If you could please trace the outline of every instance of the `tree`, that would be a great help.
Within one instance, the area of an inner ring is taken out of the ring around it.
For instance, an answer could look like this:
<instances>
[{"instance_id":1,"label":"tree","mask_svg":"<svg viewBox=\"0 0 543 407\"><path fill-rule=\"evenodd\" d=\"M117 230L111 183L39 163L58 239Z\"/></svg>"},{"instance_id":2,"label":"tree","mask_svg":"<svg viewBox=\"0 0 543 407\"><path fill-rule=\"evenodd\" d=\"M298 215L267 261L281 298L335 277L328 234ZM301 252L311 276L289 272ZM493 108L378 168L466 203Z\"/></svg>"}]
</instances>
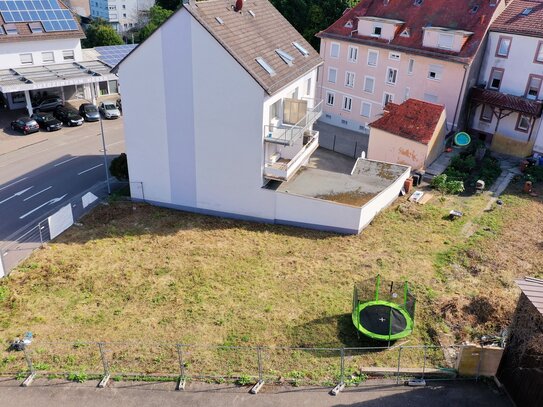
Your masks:
<instances>
[{"instance_id":1,"label":"tree","mask_svg":"<svg viewBox=\"0 0 543 407\"><path fill-rule=\"evenodd\" d=\"M124 44L123 40L119 35L105 20L101 19L95 19L92 23L88 25L85 31L86 39L82 40L82 44L83 48L91 48L99 46L118 45Z\"/></svg>"},{"instance_id":2,"label":"tree","mask_svg":"<svg viewBox=\"0 0 543 407\"><path fill-rule=\"evenodd\" d=\"M174 11L178 9L181 4L181 0L157 0L155 4L160 7L164 9Z\"/></svg>"},{"instance_id":3,"label":"tree","mask_svg":"<svg viewBox=\"0 0 543 407\"><path fill-rule=\"evenodd\" d=\"M147 38L167 19L173 14L173 11L163 8L160 6L155 4L155 5L151 7L149 15L149 22L143 27L139 33L139 43L143 42Z\"/></svg>"},{"instance_id":4,"label":"tree","mask_svg":"<svg viewBox=\"0 0 543 407\"><path fill-rule=\"evenodd\" d=\"M125 181L129 179L128 166L127 161L127 157L125 153L121 153L120 155L112 160L109 169L110 173L120 181Z\"/></svg>"}]
</instances>

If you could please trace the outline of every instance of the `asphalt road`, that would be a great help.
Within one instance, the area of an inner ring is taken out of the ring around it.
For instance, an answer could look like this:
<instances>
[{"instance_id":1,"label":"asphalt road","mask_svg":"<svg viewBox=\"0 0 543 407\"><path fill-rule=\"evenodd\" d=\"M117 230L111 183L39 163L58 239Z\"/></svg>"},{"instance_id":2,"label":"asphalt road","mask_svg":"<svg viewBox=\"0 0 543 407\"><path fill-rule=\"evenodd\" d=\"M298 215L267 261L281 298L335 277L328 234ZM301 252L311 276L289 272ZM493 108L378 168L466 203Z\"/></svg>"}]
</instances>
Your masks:
<instances>
[{"instance_id":1,"label":"asphalt road","mask_svg":"<svg viewBox=\"0 0 543 407\"><path fill-rule=\"evenodd\" d=\"M45 140L42 134L24 137L36 137L36 143L0 155L0 241L4 241L13 234L25 226L42 220L47 213L97 184L105 180L105 169L99 121L74 128L64 128L57 132L48 133ZM104 121L104 130L108 160L112 159L124 151L124 137L121 118L113 121Z\"/></svg>"}]
</instances>

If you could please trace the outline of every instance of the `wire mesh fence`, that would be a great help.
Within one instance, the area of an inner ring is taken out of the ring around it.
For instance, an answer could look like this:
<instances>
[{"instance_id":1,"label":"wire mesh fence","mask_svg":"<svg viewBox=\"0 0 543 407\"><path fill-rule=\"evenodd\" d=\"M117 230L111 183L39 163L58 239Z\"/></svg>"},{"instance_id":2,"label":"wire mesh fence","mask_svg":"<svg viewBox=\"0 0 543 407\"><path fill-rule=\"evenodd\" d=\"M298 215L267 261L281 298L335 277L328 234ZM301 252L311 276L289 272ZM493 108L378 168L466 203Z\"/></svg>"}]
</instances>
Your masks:
<instances>
[{"instance_id":1,"label":"wire mesh fence","mask_svg":"<svg viewBox=\"0 0 543 407\"><path fill-rule=\"evenodd\" d=\"M54 238L72 224L99 204L103 198L108 196L108 190L106 181L96 185L84 192L66 201L61 201L51 206L51 209L45 213L37 220L26 225L15 232L1 242L0 243L0 278L6 275L23 260L27 258L35 250ZM115 181L112 185L112 189L119 189L127 185L123 183Z\"/></svg>"},{"instance_id":2,"label":"wire mesh fence","mask_svg":"<svg viewBox=\"0 0 543 407\"><path fill-rule=\"evenodd\" d=\"M0 375L21 375L33 373L48 376L84 377L143 378L150 380L161 378L195 380L234 381L240 384L252 384L261 381L268 383L289 383L296 386L311 385L363 384L369 377L377 376L397 384L413 378L427 378L438 373L447 373L449 378L455 377L456 359L449 356L457 357L461 347L419 346L368 347L352 348L307 348L285 347L200 345L174 343L114 342L41 342L36 340L22 351L10 350L8 344L3 344L0 356Z\"/></svg>"}]
</instances>

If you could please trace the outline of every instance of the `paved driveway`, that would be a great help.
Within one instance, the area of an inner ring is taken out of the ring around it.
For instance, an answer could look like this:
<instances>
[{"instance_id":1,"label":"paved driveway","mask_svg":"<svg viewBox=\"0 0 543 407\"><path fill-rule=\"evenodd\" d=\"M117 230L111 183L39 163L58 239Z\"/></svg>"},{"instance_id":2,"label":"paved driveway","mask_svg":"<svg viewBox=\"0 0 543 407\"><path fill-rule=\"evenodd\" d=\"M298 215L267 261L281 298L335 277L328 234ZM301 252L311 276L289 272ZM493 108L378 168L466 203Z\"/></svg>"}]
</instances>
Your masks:
<instances>
[{"instance_id":1,"label":"paved driveway","mask_svg":"<svg viewBox=\"0 0 543 407\"><path fill-rule=\"evenodd\" d=\"M230 385L213 385L198 383L190 383L185 391L174 391L174 383L112 382L110 387L103 389L96 388L96 382L76 384L59 381L36 380L29 388L19 388L19 382L11 379L4 379L0 384L1 404L9 407L28 406L98 407L133 406L149 407L186 406L239 406L262 407L273 406L322 407L326 406L347 407L361 406L366 407L433 407L437 406L458 407L470 406L487 407L512 407L510 401L485 382L459 381L440 383L435 382L425 388L415 388L385 384L365 385L348 389L335 397L328 394L330 388L265 386L257 396L248 393L249 388Z\"/></svg>"}]
</instances>

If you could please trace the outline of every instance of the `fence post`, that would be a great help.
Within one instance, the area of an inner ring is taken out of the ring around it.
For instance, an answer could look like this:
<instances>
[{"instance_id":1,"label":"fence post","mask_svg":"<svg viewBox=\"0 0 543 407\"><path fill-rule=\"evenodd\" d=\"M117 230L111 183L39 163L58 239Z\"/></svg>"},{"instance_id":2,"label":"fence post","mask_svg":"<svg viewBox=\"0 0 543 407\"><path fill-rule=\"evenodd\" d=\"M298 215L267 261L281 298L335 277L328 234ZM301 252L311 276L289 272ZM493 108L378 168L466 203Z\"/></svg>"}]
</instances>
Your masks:
<instances>
[{"instance_id":1,"label":"fence post","mask_svg":"<svg viewBox=\"0 0 543 407\"><path fill-rule=\"evenodd\" d=\"M43 248L43 243L44 245L43 239L41 223L41 220L38 224L39 235L40 239L40 248Z\"/></svg>"},{"instance_id":2,"label":"fence post","mask_svg":"<svg viewBox=\"0 0 543 407\"><path fill-rule=\"evenodd\" d=\"M176 344L176 347L178 356L178 360L180 372L180 376L177 383L176 390L184 390L185 388L186 382L185 365L184 365L182 345L180 344Z\"/></svg>"},{"instance_id":3,"label":"fence post","mask_svg":"<svg viewBox=\"0 0 543 407\"><path fill-rule=\"evenodd\" d=\"M357 146L358 142L356 140L355 142L355 146L354 151L353 158L357 158Z\"/></svg>"},{"instance_id":4,"label":"fence post","mask_svg":"<svg viewBox=\"0 0 543 407\"><path fill-rule=\"evenodd\" d=\"M258 372L258 382L251 388L250 393L253 394L257 394L260 390L264 384L263 376L262 359L262 349L259 345L256 349L257 350Z\"/></svg>"},{"instance_id":5,"label":"fence post","mask_svg":"<svg viewBox=\"0 0 543 407\"><path fill-rule=\"evenodd\" d=\"M104 388L107 384L110 378L110 374L109 367L106 355L105 345L106 344L102 342L98 342L99 352L100 350L100 355L103 366L104 371L104 375L101 380L98 386L100 388Z\"/></svg>"},{"instance_id":6,"label":"fence post","mask_svg":"<svg viewBox=\"0 0 543 407\"><path fill-rule=\"evenodd\" d=\"M423 365L422 378L424 381L425 373L426 362L427 354L427 347L425 344L424 349L424 356Z\"/></svg>"},{"instance_id":7,"label":"fence post","mask_svg":"<svg viewBox=\"0 0 543 407\"><path fill-rule=\"evenodd\" d=\"M398 355L397 372L397 377L396 384L399 384L400 372L401 358L402 346L400 346L399 349Z\"/></svg>"},{"instance_id":8,"label":"fence post","mask_svg":"<svg viewBox=\"0 0 543 407\"><path fill-rule=\"evenodd\" d=\"M30 373L29 374L26 378L21 385L23 387L28 387L32 382L36 375L31 358L25 346L23 349L24 356Z\"/></svg>"},{"instance_id":9,"label":"fence post","mask_svg":"<svg viewBox=\"0 0 543 407\"><path fill-rule=\"evenodd\" d=\"M345 376L344 368L344 364L345 354L344 347L340 348L340 383L335 386L334 389L332 389L330 393L335 396L337 396L345 387L344 374Z\"/></svg>"},{"instance_id":10,"label":"fence post","mask_svg":"<svg viewBox=\"0 0 543 407\"><path fill-rule=\"evenodd\" d=\"M336 137L336 136L334 133L333 146L332 151L336 152L335 151Z\"/></svg>"},{"instance_id":11,"label":"fence post","mask_svg":"<svg viewBox=\"0 0 543 407\"><path fill-rule=\"evenodd\" d=\"M0 278L1 278L8 275L8 271L6 270L3 258L4 258L4 252L2 248L0 248Z\"/></svg>"}]
</instances>

